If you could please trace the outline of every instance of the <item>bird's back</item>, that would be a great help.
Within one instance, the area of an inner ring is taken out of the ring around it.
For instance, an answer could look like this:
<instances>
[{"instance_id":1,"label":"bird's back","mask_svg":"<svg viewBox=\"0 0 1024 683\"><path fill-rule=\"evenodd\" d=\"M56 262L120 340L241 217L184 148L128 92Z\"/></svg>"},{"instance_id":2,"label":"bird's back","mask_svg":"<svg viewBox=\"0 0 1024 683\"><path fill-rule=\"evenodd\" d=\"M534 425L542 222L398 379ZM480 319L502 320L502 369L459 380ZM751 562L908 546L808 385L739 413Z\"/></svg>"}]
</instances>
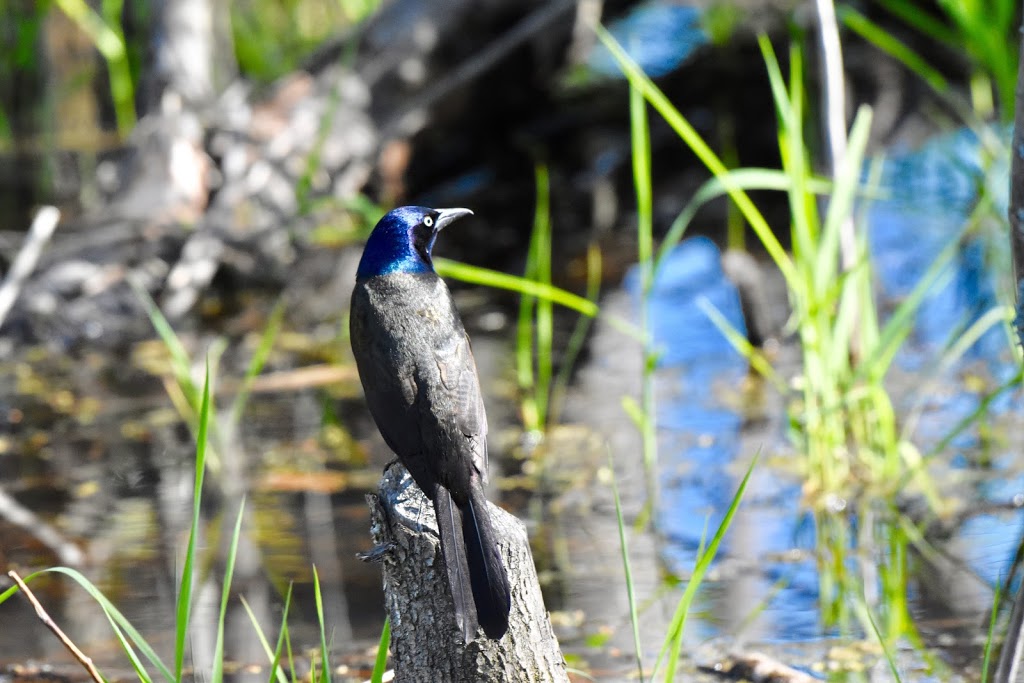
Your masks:
<instances>
[{"instance_id":1,"label":"bird's back","mask_svg":"<svg viewBox=\"0 0 1024 683\"><path fill-rule=\"evenodd\" d=\"M350 327L353 350L373 418L391 449L400 457L423 489L436 481L448 487L458 501L467 493L472 473L486 479L486 421L475 365L465 330L445 283L435 274L394 273L360 280L354 289Z\"/></svg>"}]
</instances>

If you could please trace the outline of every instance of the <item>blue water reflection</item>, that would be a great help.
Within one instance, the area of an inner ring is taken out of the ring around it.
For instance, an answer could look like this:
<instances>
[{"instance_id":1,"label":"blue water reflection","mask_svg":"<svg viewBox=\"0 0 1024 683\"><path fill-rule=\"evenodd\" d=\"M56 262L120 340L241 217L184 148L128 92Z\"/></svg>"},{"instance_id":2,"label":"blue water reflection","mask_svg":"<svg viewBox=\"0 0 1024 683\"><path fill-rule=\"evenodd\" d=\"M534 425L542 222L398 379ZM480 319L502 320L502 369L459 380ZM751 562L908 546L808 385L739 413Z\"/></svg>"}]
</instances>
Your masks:
<instances>
[{"instance_id":1,"label":"blue water reflection","mask_svg":"<svg viewBox=\"0 0 1024 683\"><path fill-rule=\"evenodd\" d=\"M1005 216L1008 199L1008 156L999 154L989 160L976 132L967 128L937 137L915 151L893 154L885 162L882 186L889 196L870 205L868 219L871 253L883 299L895 302L907 296L950 241L960 237L983 188L992 204L991 215ZM915 342L932 350L942 346L997 304L993 277L1007 272L1009 252L1004 228L994 230L977 230L965 237L944 278L923 303L916 319ZM1007 351L1007 336L998 326L992 328L969 350L970 357L996 360ZM923 358L918 349L901 354L901 362L916 368L935 357L931 354ZM992 133L1009 144L1009 130Z\"/></svg>"},{"instance_id":2,"label":"blue water reflection","mask_svg":"<svg viewBox=\"0 0 1024 683\"><path fill-rule=\"evenodd\" d=\"M695 50L708 42L708 37L700 24L701 11L697 8L663 0L649 0L630 10L625 17L614 22L608 27L611 34L648 76L656 78L667 74L679 67ZM603 45L596 45L587 64L590 70L600 76L621 78L622 74L615 60Z\"/></svg>"}]
</instances>

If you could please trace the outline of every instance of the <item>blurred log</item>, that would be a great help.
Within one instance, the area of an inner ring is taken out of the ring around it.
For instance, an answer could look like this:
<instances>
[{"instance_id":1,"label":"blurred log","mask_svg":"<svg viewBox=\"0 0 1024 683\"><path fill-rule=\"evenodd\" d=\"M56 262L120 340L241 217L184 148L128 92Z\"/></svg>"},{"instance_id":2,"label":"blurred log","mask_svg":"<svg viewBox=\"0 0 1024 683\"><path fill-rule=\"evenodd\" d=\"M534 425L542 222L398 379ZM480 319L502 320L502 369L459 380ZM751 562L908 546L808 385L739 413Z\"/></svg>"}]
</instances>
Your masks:
<instances>
[{"instance_id":1,"label":"blurred log","mask_svg":"<svg viewBox=\"0 0 1024 683\"><path fill-rule=\"evenodd\" d=\"M386 469L377 494L366 496L371 510L371 535L378 550L369 559L381 559L386 604L391 624L391 653L397 681L445 681L451 683L525 682L538 683L568 681L565 665L543 603L525 528L515 517L490 503L490 512L512 589L512 606L508 633L497 642L482 635L465 645L457 625L442 560L433 507L402 465L395 462Z\"/></svg>"}]
</instances>

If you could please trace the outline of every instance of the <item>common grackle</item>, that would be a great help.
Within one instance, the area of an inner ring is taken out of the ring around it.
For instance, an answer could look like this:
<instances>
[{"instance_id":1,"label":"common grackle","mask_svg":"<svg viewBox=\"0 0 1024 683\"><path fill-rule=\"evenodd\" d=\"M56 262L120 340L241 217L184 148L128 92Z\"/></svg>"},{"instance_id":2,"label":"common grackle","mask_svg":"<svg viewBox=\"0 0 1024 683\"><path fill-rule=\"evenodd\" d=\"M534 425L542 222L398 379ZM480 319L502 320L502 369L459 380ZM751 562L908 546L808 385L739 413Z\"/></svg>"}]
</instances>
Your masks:
<instances>
[{"instance_id":1,"label":"common grackle","mask_svg":"<svg viewBox=\"0 0 1024 683\"><path fill-rule=\"evenodd\" d=\"M500 639L507 630L511 598L507 575L496 543L483 488L487 477L487 422L476 369L467 334L448 288L432 267L431 252L439 231L455 220L473 213L466 209L431 209L423 207L402 207L389 212L376 225L363 251L351 304L350 333L353 352L370 411L383 438L433 504L437 518L442 551L457 621L466 644L475 637L478 623L489 638Z\"/></svg>"}]
</instances>

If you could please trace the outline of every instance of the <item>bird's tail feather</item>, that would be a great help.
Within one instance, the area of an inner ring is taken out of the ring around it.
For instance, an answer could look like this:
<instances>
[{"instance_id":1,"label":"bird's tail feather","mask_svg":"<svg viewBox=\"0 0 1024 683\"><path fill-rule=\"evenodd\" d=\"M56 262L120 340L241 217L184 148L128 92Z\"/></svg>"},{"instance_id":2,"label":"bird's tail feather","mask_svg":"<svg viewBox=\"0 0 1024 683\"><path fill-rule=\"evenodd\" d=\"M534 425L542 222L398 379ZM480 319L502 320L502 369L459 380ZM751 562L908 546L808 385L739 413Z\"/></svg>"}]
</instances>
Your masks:
<instances>
[{"instance_id":1,"label":"bird's tail feather","mask_svg":"<svg viewBox=\"0 0 1024 683\"><path fill-rule=\"evenodd\" d=\"M473 488L466 506L462 509L463 515L462 524L470 581L478 619L488 637L497 640L507 632L511 598L507 575L494 535L486 499L479 484Z\"/></svg>"},{"instance_id":2,"label":"bird's tail feather","mask_svg":"<svg viewBox=\"0 0 1024 683\"><path fill-rule=\"evenodd\" d=\"M473 597L473 587L470 579L471 575L465 551L462 513L455 505L448 490L444 487L437 485L434 490L433 501L438 527L442 553L453 603L456 620L463 634L464 642L468 643L475 637L478 623Z\"/></svg>"}]
</instances>

